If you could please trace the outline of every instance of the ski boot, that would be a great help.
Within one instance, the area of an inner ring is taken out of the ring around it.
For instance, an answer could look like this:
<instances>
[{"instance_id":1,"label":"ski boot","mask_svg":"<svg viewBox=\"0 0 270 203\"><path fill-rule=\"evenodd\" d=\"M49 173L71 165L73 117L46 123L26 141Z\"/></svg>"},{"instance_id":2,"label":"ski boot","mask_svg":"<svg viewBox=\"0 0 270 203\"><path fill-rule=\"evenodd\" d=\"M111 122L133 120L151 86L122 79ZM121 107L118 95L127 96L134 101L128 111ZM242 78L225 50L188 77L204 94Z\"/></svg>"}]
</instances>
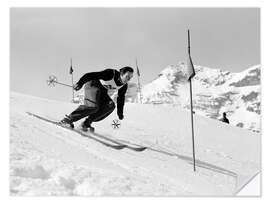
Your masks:
<instances>
[{"instance_id":1,"label":"ski boot","mask_svg":"<svg viewBox=\"0 0 270 203\"><path fill-rule=\"evenodd\" d=\"M90 126L89 129L90 132L94 133L95 129L94 127Z\"/></svg>"},{"instance_id":2,"label":"ski boot","mask_svg":"<svg viewBox=\"0 0 270 203\"><path fill-rule=\"evenodd\" d=\"M71 128L74 129L74 125L72 121L71 122L71 118L67 115L66 114L65 118L60 121L59 124L65 127Z\"/></svg>"},{"instance_id":3,"label":"ski boot","mask_svg":"<svg viewBox=\"0 0 270 203\"><path fill-rule=\"evenodd\" d=\"M90 132L94 132L95 128L94 130L94 127L91 126L91 123L86 122L88 121L83 121L85 122L82 122L80 126L80 130L85 131L83 132L87 132L89 129Z\"/></svg>"}]
</instances>

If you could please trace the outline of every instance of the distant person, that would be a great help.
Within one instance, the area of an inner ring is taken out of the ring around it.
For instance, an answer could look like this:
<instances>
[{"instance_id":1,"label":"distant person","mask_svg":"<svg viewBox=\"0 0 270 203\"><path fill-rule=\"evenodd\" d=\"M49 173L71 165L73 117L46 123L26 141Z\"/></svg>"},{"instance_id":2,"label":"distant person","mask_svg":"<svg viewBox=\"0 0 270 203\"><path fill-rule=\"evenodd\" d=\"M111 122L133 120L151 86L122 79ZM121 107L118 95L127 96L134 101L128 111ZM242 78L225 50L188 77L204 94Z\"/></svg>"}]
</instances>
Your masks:
<instances>
[{"instance_id":1,"label":"distant person","mask_svg":"<svg viewBox=\"0 0 270 203\"><path fill-rule=\"evenodd\" d=\"M102 71L98 72L93 72L87 73L81 77L79 81L75 84L73 88L77 91L81 89L84 85L84 104L80 106L71 113L63 118L60 122L60 124L71 128L75 128L73 123L83 118L87 117L81 124L81 130L85 131L89 130L93 132L94 128L91 126L92 122L97 122L102 120L112 113L115 108L115 104L110 97L108 93L118 91L117 102L117 114L120 120L124 119L123 113L123 109L125 101L125 96L128 86L128 82L133 76L134 69L128 66L127 66L120 69L119 71L115 69L106 69Z\"/></svg>"},{"instance_id":2,"label":"distant person","mask_svg":"<svg viewBox=\"0 0 270 203\"><path fill-rule=\"evenodd\" d=\"M223 117L219 120L221 121L229 124L229 121L227 117L226 118L226 114L227 113L223 112Z\"/></svg>"}]
</instances>

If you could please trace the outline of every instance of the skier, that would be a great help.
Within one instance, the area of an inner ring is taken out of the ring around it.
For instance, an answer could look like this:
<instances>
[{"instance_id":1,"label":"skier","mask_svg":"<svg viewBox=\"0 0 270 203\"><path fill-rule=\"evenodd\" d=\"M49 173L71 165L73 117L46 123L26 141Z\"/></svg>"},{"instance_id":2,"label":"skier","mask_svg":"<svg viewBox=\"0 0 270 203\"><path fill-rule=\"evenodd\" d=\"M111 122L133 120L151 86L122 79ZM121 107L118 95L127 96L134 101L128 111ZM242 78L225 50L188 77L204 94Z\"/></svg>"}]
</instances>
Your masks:
<instances>
[{"instance_id":1,"label":"skier","mask_svg":"<svg viewBox=\"0 0 270 203\"><path fill-rule=\"evenodd\" d=\"M223 117L219 120L221 121L229 124L229 121L227 117L226 118L226 114L227 113L223 112Z\"/></svg>"},{"instance_id":2,"label":"skier","mask_svg":"<svg viewBox=\"0 0 270 203\"><path fill-rule=\"evenodd\" d=\"M87 117L81 124L81 130L88 131L88 129L93 132L94 128L91 126L92 122L97 122L102 120L112 113L115 108L115 104L108 94L113 92L118 91L117 102L117 114L119 119L121 120L124 118L123 113L123 109L125 101L125 96L128 86L128 82L133 76L134 69L128 66L127 66L120 69L119 71L115 69L106 69L102 71L98 72L93 72L87 73L81 77L79 81L75 84L73 88L77 91L81 89L84 84L84 104L80 106L71 113L63 118L60 122L60 124L71 128L75 128L73 123L83 118Z\"/></svg>"}]
</instances>

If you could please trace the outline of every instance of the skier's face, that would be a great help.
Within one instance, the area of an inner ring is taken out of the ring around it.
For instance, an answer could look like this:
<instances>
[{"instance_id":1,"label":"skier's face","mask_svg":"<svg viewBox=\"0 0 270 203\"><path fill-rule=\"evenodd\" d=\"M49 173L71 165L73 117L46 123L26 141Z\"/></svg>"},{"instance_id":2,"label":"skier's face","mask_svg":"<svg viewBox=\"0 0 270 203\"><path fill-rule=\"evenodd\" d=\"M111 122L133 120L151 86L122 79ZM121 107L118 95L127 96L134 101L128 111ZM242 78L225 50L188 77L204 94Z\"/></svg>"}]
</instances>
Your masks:
<instances>
[{"instance_id":1,"label":"skier's face","mask_svg":"<svg viewBox=\"0 0 270 203\"><path fill-rule=\"evenodd\" d=\"M127 72L125 73L120 75L122 83L125 84L129 81L130 81L133 76L133 73L131 72Z\"/></svg>"}]
</instances>

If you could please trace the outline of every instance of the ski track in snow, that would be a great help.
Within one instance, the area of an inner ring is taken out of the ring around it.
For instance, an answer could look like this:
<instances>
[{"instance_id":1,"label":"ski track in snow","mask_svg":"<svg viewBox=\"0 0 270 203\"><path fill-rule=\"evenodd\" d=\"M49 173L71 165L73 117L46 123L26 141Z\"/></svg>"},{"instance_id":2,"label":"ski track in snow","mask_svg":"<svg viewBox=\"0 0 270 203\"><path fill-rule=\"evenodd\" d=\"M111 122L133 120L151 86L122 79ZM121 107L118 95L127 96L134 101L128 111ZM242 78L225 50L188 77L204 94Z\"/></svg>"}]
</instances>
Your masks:
<instances>
[{"instance_id":1,"label":"ski track in snow","mask_svg":"<svg viewBox=\"0 0 270 203\"><path fill-rule=\"evenodd\" d=\"M59 127L51 126L52 128L56 128L57 132L51 131L54 133L49 133L49 135L47 130L40 129L41 126L47 124L42 124L42 122L39 123L39 128L25 125L25 127L32 129L29 133L37 134L38 132L39 138L33 138L36 139L40 139L41 137L41 133L42 133L46 134L46 140L48 137L48 135L53 137L59 139L64 142L76 146L76 150L77 149L79 144L79 148L86 149L89 145L89 139L85 139L86 142L82 142L80 141L82 138L67 131L64 134L59 131L63 131ZM18 176L30 178L47 179L42 177L44 177L44 176L48 178L50 177L49 172L46 173L45 168L44 170L43 166L38 165L33 169L17 169L14 173ZM124 165L119 167L118 161L113 161L112 159L108 159L105 157L98 157L92 154L89 156L94 156L94 159L102 159L102 162L109 162L108 166L105 165L107 164L102 163L101 168L105 168L109 167L111 169L117 168L115 169L122 174L126 173L130 176L131 175L125 171L130 170L135 173L138 169L131 168L127 167ZM46 154L49 154L54 153L54 156L58 157L62 155L56 154L54 150L52 151L46 151ZM133 153L127 150L126 151L128 152L124 152L134 157L134 153L139 153L137 152L133 152ZM95 167L99 168L98 162L94 161ZM39 142L36 140L32 140L35 144L35 145ZM105 180L107 175L107 174L102 175ZM39 145L34 147L41 148L43 146ZM91 157L87 157L87 159L91 160ZM70 136L66 135L68 134L72 134ZM56 144L54 138L54 145ZM97 144L94 141L93 144ZM59 158L63 160L63 157ZM137 177L136 175L136 179L140 179ZM176 188L180 186L175 186ZM101 193L103 194L101 195L107 195L105 194ZM123 153L121 152L116 152L119 153ZM153 178L152 182L155 179ZM114 194L112 193L107 193L110 194ZM28 129L24 129L22 130L26 130ZM128 195L128 191L126 191L127 193ZM87 195L91 195L91 192L90 194ZM43 151L45 151L44 148ZM97 146L100 147L102 146Z\"/></svg>"},{"instance_id":2,"label":"ski track in snow","mask_svg":"<svg viewBox=\"0 0 270 203\"><path fill-rule=\"evenodd\" d=\"M131 118L123 122L121 130L117 131L110 129L104 130L109 124L113 115L96 126L99 134L114 137L121 140L126 140L150 148L142 152L135 152L129 149L116 150L105 146L91 139L79 135L71 131L29 116L24 112L29 111L39 113L49 118L60 119L62 115L73 109L76 105L52 101L13 93L11 95L10 140L10 195L69 195L92 196L178 196L234 195L253 175L259 171L259 165L257 150L252 149L250 153L246 153L247 158L241 156L244 150L232 151L232 149L222 148L224 143L216 144L217 140L211 136L208 140L214 144L205 142L197 146L196 173L193 172L192 152L190 153L190 142L185 135L185 129L179 130L184 136L175 141L178 136L179 129L161 130L158 126L146 125L148 118L142 118L136 123L141 110L147 110L140 106L135 110L133 105L125 105ZM248 143L254 143L255 138L248 137ZM165 114L154 107L153 112ZM162 124L157 118L153 118L154 122ZM171 109L165 109L166 113L170 114ZM43 108L52 110L45 112ZM172 122L166 125L176 125ZM237 137L234 133L231 138ZM138 111L137 115L132 111ZM223 141L229 139L226 137Z\"/></svg>"}]
</instances>

